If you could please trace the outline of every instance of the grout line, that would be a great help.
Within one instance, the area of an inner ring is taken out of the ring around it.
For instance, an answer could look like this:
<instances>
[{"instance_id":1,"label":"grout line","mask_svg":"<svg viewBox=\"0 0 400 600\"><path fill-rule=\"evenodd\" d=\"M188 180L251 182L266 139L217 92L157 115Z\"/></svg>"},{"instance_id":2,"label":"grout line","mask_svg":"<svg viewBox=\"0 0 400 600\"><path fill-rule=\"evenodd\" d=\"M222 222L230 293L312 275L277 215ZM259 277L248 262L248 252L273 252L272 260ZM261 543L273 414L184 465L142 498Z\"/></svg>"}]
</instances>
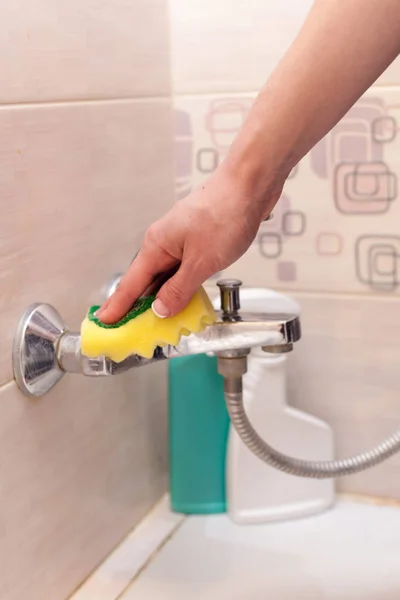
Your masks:
<instances>
[{"instance_id":1,"label":"grout line","mask_svg":"<svg viewBox=\"0 0 400 600\"><path fill-rule=\"evenodd\" d=\"M180 92L175 90L173 85L172 90L172 96L174 100L180 98L211 97L221 96L222 97L227 96L232 97L253 96L258 95L261 90L262 86L258 89L246 89L239 91L228 90L220 91L206 91ZM379 90L381 92L398 92L400 89L400 82L397 84L374 84L362 95L365 96L371 95L375 90Z\"/></svg>"},{"instance_id":2,"label":"grout line","mask_svg":"<svg viewBox=\"0 0 400 600\"><path fill-rule=\"evenodd\" d=\"M122 597L131 585L173 535L185 520L185 516L171 513L169 506L169 492L163 494L160 498L124 537L92 570L67 598L71 600L79 599L86 600L94 600L97 596L97 592L100 585L106 600L116 600ZM112 582L121 569L122 564L125 575L116 588ZM139 550L132 553L132 542L135 548L138 543ZM154 540L154 532L158 533ZM111 582L111 589L107 586ZM142 544L147 539L147 544Z\"/></svg>"},{"instance_id":3,"label":"grout line","mask_svg":"<svg viewBox=\"0 0 400 600\"><path fill-rule=\"evenodd\" d=\"M365 300L370 302L374 301L393 302L400 301L400 295L387 296L378 294L375 295L362 292L333 292L321 290L315 290L309 291L305 290L287 289L283 290L279 289L282 294L290 294L299 296L318 297L352 300ZM250 287L258 287L256 286L247 286Z\"/></svg>"},{"instance_id":4,"label":"grout line","mask_svg":"<svg viewBox=\"0 0 400 600\"><path fill-rule=\"evenodd\" d=\"M354 502L359 504L363 504L377 506L382 506L389 507L400 508L400 499L390 498L391 497L371 496L366 494L356 493L339 492L337 495L338 499L345 502Z\"/></svg>"},{"instance_id":5,"label":"grout line","mask_svg":"<svg viewBox=\"0 0 400 600\"><path fill-rule=\"evenodd\" d=\"M339 292L323 290L308 290L292 288L282 288L278 286L272 286L260 284L244 284L242 288L250 288L267 287L284 295L295 295L303 297L312 297L330 298L350 300L382 301L387 302L400 301L400 295L396 294L392 296L377 294L370 294L363 292L347 292L339 291ZM209 293L215 290L215 282L207 280L204 285Z\"/></svg>"},{"instance_id":6,"label":"grout line","mask_svg":"<svg viewBox=\"0 0 400 600\"><path fill-rule=\"evenodd\" d=\"M119 97L110 97L87 99L73 99L53 100L35 101L0 103L0 110L14 110L32 108L60 107L80 105L103 104L123 104L136 103L159 102L167 100L172 100L172 94L167 95L163 94L158 95L138 97L133 96Z\"/></svg>"},{"instance_id":7,"label":"grout line","mask_svg":"<svg viewBox=\"0 0 400 600\"><path fill-rule=\"evenodd\" d=\"M161 541L159 545L152 553L135 574L134 576L126 586L122 592L114 600L122 600L125 595L141 575L164 548L172 538L182 526L187 519L187 517L183 517L174 527L166 537Z\"/></svg>"},{"instance_id":8,"label":"grout line","mask_svg":"<svg viewBox=\"0 0 400 600\"><path fill-rule=\"evenodd\" d=\"M0 383L0 392L2 393L6 388L10 388L15 386L15 388L19 390L19 389L14 378L7 380L4 382Z\"/></svg>"},{"instance_id":9,"label":"grout line","mask_svg":"<svg viewBox=\"0 0 400 600\"><path fill-rule=\"evenodd\" d=\"M80 582L69 596L67 600L72 600L75 596L88 582L92 577L113 554L128 541L131 536L135 534L140 525L155 512L160 505L165 501L166 494L163 494L159 500L153 505L149 509L129 531L108 551L107 555L98 562L81 582Z\"/></svg>"},{"instance_id":10,"label":"grout line","mask_svg":"<svg viewBox=\"0 0 400 600\"><path fill-rule=\"evenodd\" d=\"M109 558L132 536L140 525L146 518L150 516L152 512L156 510L159 505L164 501L166 495L163 495L156 503L149 508L149 509L129 531L108 551L107 555L99 560L99 561L86 576L82 581L78 583L76 587L71 593L66 600L72 600L77 594L89 581Z\"/></svg>"},{"instance_id":11,"label":"grout line","mask_svg":"<svg viewBox=\"0 0 400 600\"><path fill-rule=\"evenodd\" d=\"M123 600L133 587L134 584L153 561L162 551L180 529L186 521L192 517L183 516L181 520L169 531L135 573L132 578L118 594L110 600ZM378 497L365 494L338 492L335 495L335 503L347 503L380 507L395 508L400 509L400 500ZM154 508L161 504L169 494L162 496L159 502ZM145 518L138 523L138 527ZM133 531L130 535L135 532ZM113 553L111 552L109 556Z\"/></svg>"},{"instance_id":12,"label":"grout line","mask_svg":"<svg viewBox=\"0 0 400 600\"><path fill-rule=\"evenodd\" d=\"M254 97L261 91L261 87L260 90L256 90L230 91L223 91L191 92L186 92L182 93L172 90L172 96L173 100L181 98L186 99L202 97L203 98L211 97L212 98L221 96L222 98L227 96L232 97L237 97L250 96Z\"/></svg>"}]
</instances>

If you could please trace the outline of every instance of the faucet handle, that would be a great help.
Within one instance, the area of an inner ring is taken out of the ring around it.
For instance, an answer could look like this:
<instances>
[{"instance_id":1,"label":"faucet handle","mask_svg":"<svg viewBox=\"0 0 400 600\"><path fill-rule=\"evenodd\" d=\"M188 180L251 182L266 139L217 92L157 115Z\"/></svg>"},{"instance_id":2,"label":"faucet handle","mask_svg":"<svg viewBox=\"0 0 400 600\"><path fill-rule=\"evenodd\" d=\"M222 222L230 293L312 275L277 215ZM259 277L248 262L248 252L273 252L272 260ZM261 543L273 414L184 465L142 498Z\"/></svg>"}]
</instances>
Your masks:
<instances>
[{"instance_id":1,"label":"faucet handle","mask_svg":"<svg viewBox=\"0 0 400 600\"><path fill-rule=\"evenodd\" d=\"M227 318L237 316L240 308L240 286L242 285L242 281L238 279L221 279L217 281L217 285L220 289L221 311L223 312L223 316Z\"/></svg>"}]
</instances>

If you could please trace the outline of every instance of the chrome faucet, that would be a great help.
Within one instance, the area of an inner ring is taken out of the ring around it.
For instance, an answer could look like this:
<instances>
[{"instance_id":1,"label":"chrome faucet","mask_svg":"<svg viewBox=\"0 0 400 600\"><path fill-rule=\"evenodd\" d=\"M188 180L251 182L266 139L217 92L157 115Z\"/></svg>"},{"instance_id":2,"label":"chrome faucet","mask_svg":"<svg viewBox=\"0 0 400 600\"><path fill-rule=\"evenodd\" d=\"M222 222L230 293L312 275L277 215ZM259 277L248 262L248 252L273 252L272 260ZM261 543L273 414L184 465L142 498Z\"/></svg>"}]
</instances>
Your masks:
<instances>
[{"instance_id":1,"label":"chrome faucet","mask_svg":"<svg viewBox=\"0 0 400 600\"><path fill-rule=\"evenodd\" d=\"M49 304L35 304L29 307L21 319L15 334L12 359L15 379L22 392L28 396L41 396L53 388L65 373L80 373L87 376L111 376L132 368L176 357L204 353L212 353L218 356L218 372L224 377L224 394L231 422L244 444L265 463L286 473L302 477L322 479L349 475L375 466L400 451L400 430L370 450L348 458L332 461L310 461L289 456L272 447L260 437L250 422L245 410L243 398L243 376L247 370L247 357L252 347L259 346L267 353L279 353L291 351L294 343L301 337L299 316L290 314L240 313L240 280L218 280L221 299L221 309L216 322L197 335L184 336L177 346L157 347L151 360L133 354L118 364L103 356L92 359L82 355L80 335L69 331L59 313ZM108 296L115 288L115 283L107 287Z\"/></svg>"},{"instance_id":2,"label":"chrome faucet","mask_svg":"<svg viewBox=\"0 0 400 600\"><path fill-rule=\"evenodd\" d=\"M278 314L240 313L239 279L218 280L221 298L221 310L217 312L217 321L198 334L183 337L177 346L157 347L152 358L148 359L133 354L119 364L103 356L89 358L81 354L80 334L69 331L60 315L50 304L35 304L29 307L21 319L14 338L13 357L13 367L15 380L23 393L29 396L42 396L54 386L65 373L80 373L86 376L109 376L124 372L132 368L146 365L175 357L205 353L213 353L222 358L234 358L248 354L252 346L260 346L267 352L281 353L292 350L293 344L300 339L300 322L297 315L287 314ZM107 289L111 291L116 287L110 284Z\"/></svg>"}]
</instances>

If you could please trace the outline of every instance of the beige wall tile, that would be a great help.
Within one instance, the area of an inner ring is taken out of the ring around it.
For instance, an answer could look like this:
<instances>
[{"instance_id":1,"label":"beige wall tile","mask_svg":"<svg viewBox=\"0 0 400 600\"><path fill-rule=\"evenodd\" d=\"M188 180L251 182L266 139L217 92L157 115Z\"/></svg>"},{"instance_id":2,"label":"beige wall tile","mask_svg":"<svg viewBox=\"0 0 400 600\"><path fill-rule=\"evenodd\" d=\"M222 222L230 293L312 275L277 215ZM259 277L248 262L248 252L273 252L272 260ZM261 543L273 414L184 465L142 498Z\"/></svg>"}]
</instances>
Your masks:
<instances>
[{"instance_id":1,"label":"beige wall tile","mask_svg":"<svg viewBox=\"0 0 400 600\"><path fill-rule=\"evenodd\" d=\"M173 76L174 89L176 93L224 93L258 91L265 82L298 33L313 2L312 0L283 0L276 2L261 0L220 0L216 2L212 0L170 0L170 9ZM377 82L381 85L400 85L400 59L398 59Z\"/></svg>"},{"instance_id":2,"label":"beige wall tile","mask_svg":"<svg viewBox=\"0 0 400 600\"><path fill-rule=\"evenodd\" d=\"M279 2L267 2L263 0L221 0L217 2L210 0L196 0L189 2L185 0L170 0L171 42L174 92L180 93L240 92L260 89L296 35L308 11L312 4L312 0L283 0Z\"/></svg>"},{"instance_id":3,"label":"beige wall tile","mask_svg":"<svg viewBox=\"0 0 400 600\"><path fill-rule=\"evenodd\" d=\"M159 498L166 488L166 405L165 367L159 365L129 372L122 376L98 379L67 375L48 396L35 400L24 398L13 383L1 389L0 453L2 457L0 468L0 503L1 507L0 550L2 569L0 592L2 600L64 600L100 562Z\"/></svg>"},{"instance_id":4,"label":"beige wall tile","mask_svg":"<svg viewBox=\"0 0 400 600\"><path fill-rule=\"evenodd\" d=\"M400 86L396 88L373 87L327 136L303 159L287 181L283 195L274 211L275 219L262 225L252 249L225 274L240 276L247 285L264 285L287 289L392 295L398 293L400 280L400 239L396 225L400 218ZM176 157L175 194L178 199L204 181L223 159L250 109L254 94L209 95L175 97L175 139Z\"/></svg>"},{"instance_id":5,"label":"beige wall tile","mask_svg":"<svg viewBox=\"0 0 400 600\"><path fill-rule=\"evenodd\" d=\"M172 159L170 106L168 101L158 100L152 102L130 101L0 109L0 204L1 208L0 267L2 286L0 313L3 325L0 340L0 383L11 379L10 359L13 335L20 316L30 303L39 301L53 304L72 328L78 328L89 305L98 302L101 288L114 273L126 268L139 246L144 229L172 203Z\"/></svg>"},{"instance_id":6,"label":"beige wall tile","mask_svg":"<svg viewBox=\"0 0 400 600\"><path fill-rule=\"evenodd\" d=\"M370 449L400 428L399 373L400 341L400 326L399 322L400 300L397 296L392 298L342 295L316 294L293 292L290 296L298 301L301 307L302 338L294 347L294 351L288 355L288 403L326 421L333 427L337 458L345 458ZM349 492L400 499L400 453L378 467L340 480L338 489ZM219 291L210 280L205 287L211 298L219 297ZM265 280L255 285L266 286ZM232 275L238 274L233 270Z\"/></svg>"},{"instance_id":7,"label":"beige wall tile","mask_svg":"<svg viewBox=\"0 0 400 600\"><path fill-rule=\"evenodd\" d=\"M399 376L400 337L398 329L400 304L400 299L367 298L340 296L298 294L294 296L302 306L303 339L297 344L288 361L290 403L327 421L333 426L338 457L345 457L367 450L400 427ZM342 490L388 497L400 498L400 454L377 467L355 476L343 478L339 485Z\"/></svg>"},{"instance_id":8,"label":"beige wall tile","mask_svg":"<svg viewBox=\"0 0 400 600\"><path fill-rule=\"evenodd\" d=\"M103 2L92 0L72 0L68 2L61 0L23 0L19 2L4 0L1 9L0 53L3 58L0 74L0 103L29 102L52 100L106 98L159 95L168 93L170 81L167 12L165 0L107 0Z\"/></svg>"},{"instance_id":9,"label":"beige wall tile","mask_svg":"<svg viewBox=\"0 0 400 600\"><path fill-rule=\"evenodd\" d=\"M0 76L0 104L9 105L0 107L0 257L1 299L0 384L10 381L12 340L18 320L29 303L40 301L52 303L72 329L77 329L89 305L100 302L102 288L113 274L125 269L139 246L145 228L173 203L171 113L170 98L132 99L143 96L168 96L170 82L166 2L161 0L56 2L45 0L14 2L3 2L0 49L5 60ZM5 600L65 600L162 495L167 487L166 367L159 366L99 380L69 375L47 396L33 401L22 396L13 382L1 388L0 463L0 597Z\"/></svg>"},{"instance_id":10,"label":"beige wall tile","mask_svg":"<svg viewBox=\"0 0 400 600\"><path fill-rule=\"evenodd\" d=\"M381 76L377 81L375 85L382 86L400 86L400 57L395 60Z\"/></svg>"}]
</instances>

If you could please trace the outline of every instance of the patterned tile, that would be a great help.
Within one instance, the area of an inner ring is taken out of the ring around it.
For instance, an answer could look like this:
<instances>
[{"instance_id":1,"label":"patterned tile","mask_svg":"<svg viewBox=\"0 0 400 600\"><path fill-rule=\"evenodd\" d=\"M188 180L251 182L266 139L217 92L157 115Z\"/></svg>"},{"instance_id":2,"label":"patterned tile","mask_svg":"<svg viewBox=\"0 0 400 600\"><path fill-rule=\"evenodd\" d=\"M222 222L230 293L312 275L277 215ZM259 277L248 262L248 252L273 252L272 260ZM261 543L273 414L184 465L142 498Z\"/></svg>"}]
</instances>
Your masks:
<instances>
[{"instance_id":1,"label":"patterned tile","mask_svg":"<svg viewBox=\"0 0 400 600\"><path fill-rule=\"evenodd\" d=\"M243 258L224 273L239 276L249 285L265 285L290 290L395 294L400 290L400 238L395 224L400 219L400 88L386 88L374 87L345 116L342 120L299 164L288 179L284 192L274 211L274 219L262 224L253 246ZM223 159L250 108L255 95L181 96L175 99L176 110L183 114L190 129L190 146L181 152L179 177L184 172L186 191L201 184Z\"/></svg>"}]
</instances>

